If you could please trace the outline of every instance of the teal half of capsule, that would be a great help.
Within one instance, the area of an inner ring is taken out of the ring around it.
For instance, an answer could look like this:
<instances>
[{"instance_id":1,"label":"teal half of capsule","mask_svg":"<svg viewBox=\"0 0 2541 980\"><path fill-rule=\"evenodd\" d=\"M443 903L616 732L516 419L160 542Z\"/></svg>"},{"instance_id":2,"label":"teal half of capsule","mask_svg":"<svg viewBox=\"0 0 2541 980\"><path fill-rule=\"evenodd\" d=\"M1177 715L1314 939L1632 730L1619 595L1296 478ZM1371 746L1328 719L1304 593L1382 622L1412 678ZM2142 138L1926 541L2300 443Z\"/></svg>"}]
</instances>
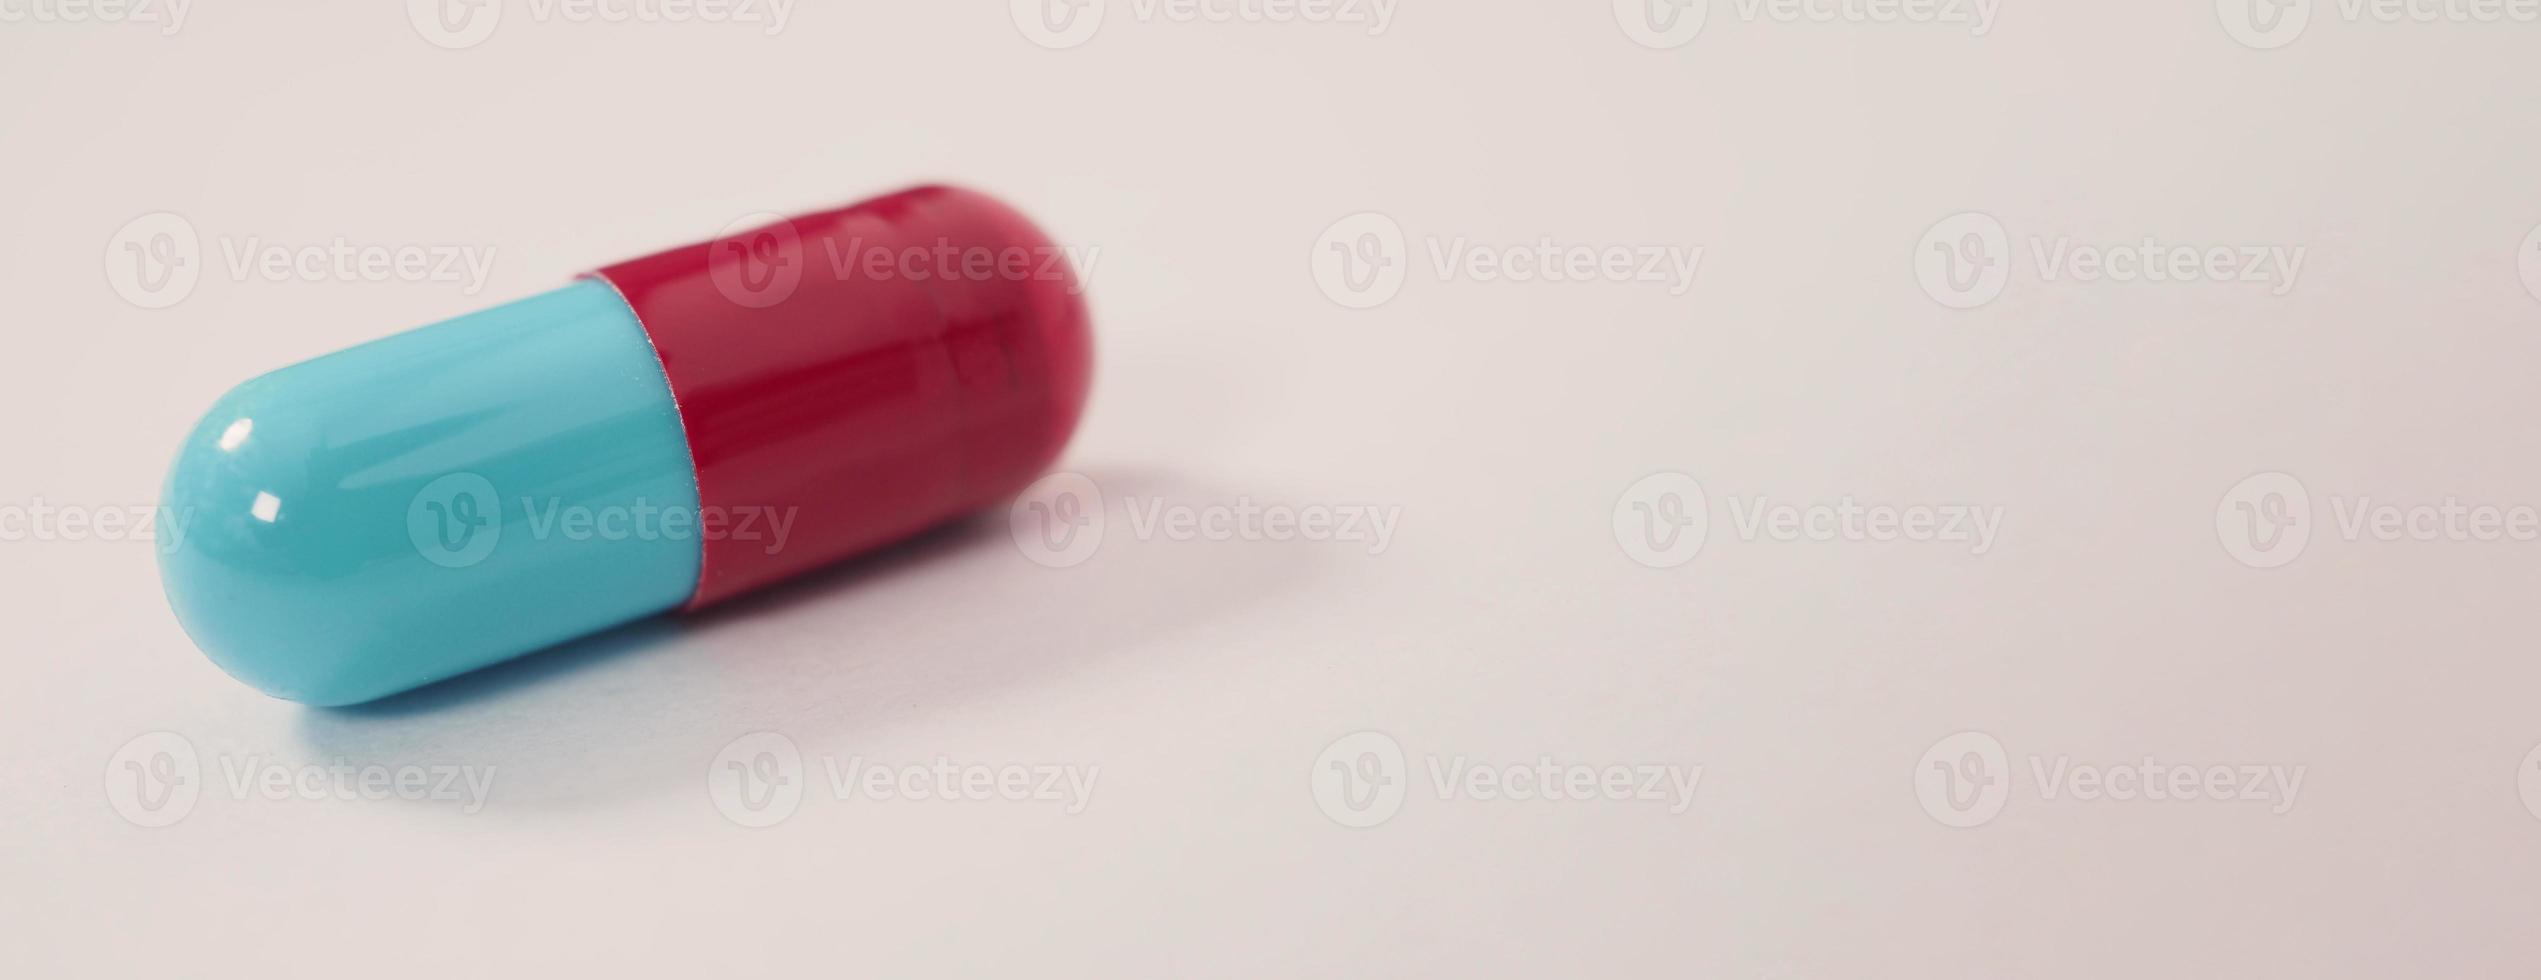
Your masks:
<instances>
[{"instance_id":1,"label":"teal half of capsule","mask_svg":"<svg viewBox=\"0 0 2541 980\"><path fill-rule=\"evenodd\" d=\"M399 334L269 373L230 390L187 437L162 495L162 509L187 530L160 558L165 588L184 630L223 670L271 695L321 706L372 700L682 604L697 586L701 560L696 476L673 396L650 341L628 304L605 282L587 279L561 289Z\"/></svg>"}]
</instances>

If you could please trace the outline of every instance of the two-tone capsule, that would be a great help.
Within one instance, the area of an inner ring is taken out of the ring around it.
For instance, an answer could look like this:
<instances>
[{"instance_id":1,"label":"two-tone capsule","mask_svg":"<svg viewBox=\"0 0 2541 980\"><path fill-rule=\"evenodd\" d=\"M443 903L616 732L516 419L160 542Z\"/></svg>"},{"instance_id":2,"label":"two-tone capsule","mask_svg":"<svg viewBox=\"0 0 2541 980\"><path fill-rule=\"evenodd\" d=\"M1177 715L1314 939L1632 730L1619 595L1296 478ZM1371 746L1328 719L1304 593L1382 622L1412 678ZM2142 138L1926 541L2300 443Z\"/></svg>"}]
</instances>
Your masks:
<instances>
[{"instance_id":1,"label":"two-tone capsule","mask_svg":"<svg viewBox=\"0 0 2541 980\"><path fill-rule=\"evenodd\" d=\"M161 502L192 520L186 544L161 557L163 585L186 632L225 671L274 696L325 706L370 701L658 612L697 609L888 543L1013 495L1059 454L1077 422L1090 382L1090 338L1079 282L1051 241L1016 211L973 191L925 186L831 211L785 219L600 269L565 287L287 367L239 385L214 406L183 444Z\"/></svg>"}]
</instances>

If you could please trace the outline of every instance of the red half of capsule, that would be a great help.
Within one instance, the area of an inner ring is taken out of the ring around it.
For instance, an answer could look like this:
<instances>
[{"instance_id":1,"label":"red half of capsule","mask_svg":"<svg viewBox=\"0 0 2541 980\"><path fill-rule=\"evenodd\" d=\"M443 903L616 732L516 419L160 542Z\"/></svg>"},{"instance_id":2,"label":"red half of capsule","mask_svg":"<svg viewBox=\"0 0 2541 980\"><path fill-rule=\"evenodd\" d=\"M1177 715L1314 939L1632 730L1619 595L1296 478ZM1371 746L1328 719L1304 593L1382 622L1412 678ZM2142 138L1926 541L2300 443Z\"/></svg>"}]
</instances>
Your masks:
<instances>
[{"instance_id":1,"label":"red half of capsule","mask_svg":"<svg viewBox=\"0 0 2541 980\"><path fill-rule=\"evenodd\" d=\"M717 239L611 265L591 274L615 286L639 318L661 361L687 437L703 512L791 519L787 544L774 552L740 534L706 538L699 581L685 608L697 609L901 538L1018 493L1058 454L1079 418L1090 380L1090 339L1081 286L1067 256L1023 216L985 194L929 185L821 213L745 222Z\"/></svg>"}]
</instances>

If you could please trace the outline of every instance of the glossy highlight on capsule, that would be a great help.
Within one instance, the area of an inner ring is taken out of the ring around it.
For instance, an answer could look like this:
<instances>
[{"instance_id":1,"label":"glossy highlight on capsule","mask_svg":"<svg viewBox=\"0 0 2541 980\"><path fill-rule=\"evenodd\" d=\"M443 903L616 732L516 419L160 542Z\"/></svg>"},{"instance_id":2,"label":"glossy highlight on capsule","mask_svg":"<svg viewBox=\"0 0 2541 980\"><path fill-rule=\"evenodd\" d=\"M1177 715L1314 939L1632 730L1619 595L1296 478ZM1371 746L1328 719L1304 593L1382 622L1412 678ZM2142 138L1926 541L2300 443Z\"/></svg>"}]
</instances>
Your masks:
<instances>
[{"instance_id":1,"label":"glossy highlight on capsule","mask_svg":"<svg viewBox=\"0 0 2541 980\"><path fill-rule=\"evenodd\" d=\"M185 544L160 556L163 586L186 633L225 671L272 696L323 706L368 702L658 612L698 609L838 561L1012 496L1058 456L1074 429L1088 392L1091 350L1081 286L1064 253L1018 212L978 192L930 185L815 214L748 222L718 238L603 267L564 287L296 364L242 383L218 401L183 442L161 502L192 521Z\"/></svg>"}]
</instances>

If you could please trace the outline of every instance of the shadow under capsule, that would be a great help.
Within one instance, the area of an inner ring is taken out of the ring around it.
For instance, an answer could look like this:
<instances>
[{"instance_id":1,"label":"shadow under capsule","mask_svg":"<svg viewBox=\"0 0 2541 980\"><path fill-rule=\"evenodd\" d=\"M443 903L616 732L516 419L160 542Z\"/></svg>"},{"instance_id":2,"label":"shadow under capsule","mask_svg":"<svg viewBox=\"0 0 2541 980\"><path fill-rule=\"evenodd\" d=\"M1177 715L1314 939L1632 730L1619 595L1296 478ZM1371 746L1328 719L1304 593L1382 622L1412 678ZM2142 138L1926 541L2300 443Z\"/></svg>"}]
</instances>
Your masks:
<instances>
[{"instance_id":1,"label":"shadow under capsule","mask_svg":"<svg viewBox=\"0 0 2541 980\"><path fill-rule=\"evenodd\" d=\"M490 765L500 772L492 803L510 809L571 810L696 788L717 752L739 734L782 731L811 750L878 734L912 713L950 712L1038 685L1127 650L1170 650L1170 637L1311 581L1328 550L1264 545L1215 546L1137 536L1117 527L1080 566L1047 568L1024 557L1001 512L980 514L777 587L691 615L650 618L366 705L303 709L298 730L314 754L358 764ZM1106 494L1193 501L1234 496L1169 474L1138 471L1089 472Z\"/></svg>"}]
</instances>

